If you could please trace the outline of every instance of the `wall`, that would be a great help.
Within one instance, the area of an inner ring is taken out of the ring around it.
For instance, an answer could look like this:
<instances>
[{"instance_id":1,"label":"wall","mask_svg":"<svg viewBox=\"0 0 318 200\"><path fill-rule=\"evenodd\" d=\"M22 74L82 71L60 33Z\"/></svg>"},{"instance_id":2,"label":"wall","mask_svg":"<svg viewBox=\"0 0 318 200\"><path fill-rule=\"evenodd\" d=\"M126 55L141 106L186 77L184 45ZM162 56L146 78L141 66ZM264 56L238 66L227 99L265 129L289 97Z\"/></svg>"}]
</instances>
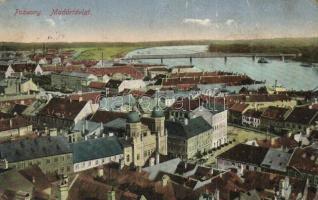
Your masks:
<instances>
[{"instance_id":1,"label":"wall","mask_svg":"<svg viewBox=\"0 0 318 200\"><path fill-rule=\"evenodd\" d=\"M86 170L100 166L113 162L119 163L122 158L124 157L123 154L119 154L114 156L101 158L92 160L90 160L78 163L74 163L74 172L78 172Z\"/></svg>"}]
</instances>

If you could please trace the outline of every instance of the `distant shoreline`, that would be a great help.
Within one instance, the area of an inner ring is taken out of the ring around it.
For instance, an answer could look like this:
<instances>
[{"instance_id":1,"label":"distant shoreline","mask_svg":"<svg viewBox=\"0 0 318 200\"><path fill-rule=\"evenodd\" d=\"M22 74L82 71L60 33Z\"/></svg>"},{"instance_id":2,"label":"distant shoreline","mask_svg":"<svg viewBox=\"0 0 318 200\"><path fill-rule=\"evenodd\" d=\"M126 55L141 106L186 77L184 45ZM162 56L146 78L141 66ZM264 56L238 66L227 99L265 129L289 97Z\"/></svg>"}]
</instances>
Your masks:
<instances>
[{"instance_id":1,"label":"distant shoreline","mask_svg":"<svg viewBox=\"0 0 318 200\"><path fill-rule=\"evenodd\" d=\"M0 42L0 51L9 51L41 49L44 44L46 48L92 48L99 48L128 47L135 49L147 48L163 46L172 46L195 45L209 45L209 51L212 52L235 53L241 52L252 53L256 52L259 53L300 53L303 55L295 60L306 63L318 63L318 37L313 38L284 38L264 39L242 40L191 40L169 41L141 42L76 42L72 43L62 42L38 43L30 43L8 42Z\"/></svg>"}]
</instances>

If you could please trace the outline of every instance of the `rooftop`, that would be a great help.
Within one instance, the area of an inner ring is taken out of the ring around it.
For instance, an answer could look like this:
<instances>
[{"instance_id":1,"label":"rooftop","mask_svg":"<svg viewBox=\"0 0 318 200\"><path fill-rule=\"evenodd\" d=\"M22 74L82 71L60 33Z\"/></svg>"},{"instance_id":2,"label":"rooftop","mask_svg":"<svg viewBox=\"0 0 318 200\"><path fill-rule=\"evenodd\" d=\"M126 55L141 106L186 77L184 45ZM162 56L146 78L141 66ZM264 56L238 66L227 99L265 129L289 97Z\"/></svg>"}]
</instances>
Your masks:
<instances>
[{"instance_id":1,"label":"rooftop","mask_svg":"<svg viewBox=\"0 0 318 200\"><path fill-rule=\"evenodd\" d=\"M188 124L183 123L178 121L167 121L165 122L166 128L168 132L168 137L170 136L179 137L184 139L188 139L195 136L210 130L212 129L212 127L202 116L191 119L188 120Z\"/></svg>"},{"instance_id":2,"label":"rooftop","mask_svg":"<svg viewBox=\"0 0 318 200\"><path fill-rule=\"evenodd\" d=\"M254 164L255 165L260 166L264 159L268 151L268 148L254 146L243 144L239 144L237 145L225 152L221 154L216 158L220 159L221 158L222 159L239 162L244 163Z\"/></svg>"},{"instance_id":3,"label":"rooftop","mask_svg":"<svg viewBox=\"0 0 318 200\"><path fill-rule=\"evenodd\" d=\"M103 158L109 157L121 154L123 153L123 151L117 137L113 136L111 137L107 137L83 141L71 144L71 147L73 151L73 162L76 163Z\"/></svg>"},{"instance_id":4,"label":"rooftop","mask_svg":"<svg viewBox=\"0 0 318 200\"><path fill-rule=\"evenodd\" d=\"M84 107L87 103L86 101L80 101L72 100L64 98L54 98L50 100L50 101L40 112L39 114L42 115L48 116L65 119L72 120L74 120Z\"/></svg>"},{"instance_id":5,"label":"rooftop","mask_svg":"<svg viewBox=\"0 0 318 200\"><path fill-rule=\"evenodd\" d=\"M269 169L281 172L286 172L287 170L287 165L292 154L291 153L276 149L269 149L261 165L264 167L266 167Z\"/></svg>"},{"instance_id":6,"label":"rooftop","mask_svg":"<svg viewBox=\"0 0 318 200\"><path fill-rule=\"evenodd\" d=\"M10 162L15 162L34 159L39 158L58 155L72 153L69 145L67 141L64 137L60 136L52 137L48 136L39 137L34 139L27 139L0 144L0 154L2 158L6 158Z\"/></svg>"},{"instance_id":7,"label":"rooftop","mask_svg":"<svg viewBox=\"0 0 318 200\"><path fill-rule=\"evenodd\" d=\"M286 114L289 109L287 108L277 107L271 106L267 108L263 113L261 117L268 119L279 121L284 120L284 115Z\"/></svg>"},{"instance_id":8,"label":"rooftop","mask_svg":"<svg viewBox=\"0 0 318 200\"><path fill-rule=\"evenodd\" d=\"M318 110L312 109L307 108L309 107L303 106L301 107L295 107L292 111L288 116L286 119L286 122L301 124L310 125L315 123L315 117L318 121Z\"/></svg>"}]
</instances>

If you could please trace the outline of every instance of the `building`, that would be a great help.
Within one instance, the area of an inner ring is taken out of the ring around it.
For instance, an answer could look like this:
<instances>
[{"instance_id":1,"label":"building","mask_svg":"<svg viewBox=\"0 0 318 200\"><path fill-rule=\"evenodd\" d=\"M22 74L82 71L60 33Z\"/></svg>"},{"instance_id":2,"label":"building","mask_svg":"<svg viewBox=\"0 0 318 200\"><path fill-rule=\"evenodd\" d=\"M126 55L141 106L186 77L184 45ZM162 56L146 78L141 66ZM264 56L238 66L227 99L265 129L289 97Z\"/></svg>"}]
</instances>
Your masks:
<instances>
[{"instance_id":1,"label":"building","mask_svg":"<svg viewBox=\"0 0 318 200\"><path fill-rule=\"evenodd\" d=\"M68 137L70 143L77 142L83 140L92 139L103 136L104 128L104 127L103 123L97 123L89 120L83 119L76 123L73 128L69 131L67 132L65 136Z\"/></svg>"},{"instance_id":2,"label":"building","mask_svg":"<svg viewBox=\"0 0 318 200\"><path fill-rule=\"evenodd\" d=\"M0 140L6 140L12 138L29 135L30 134L32 134L32 124L22 117L18 116L14 117L13 117L5 119L0 119Z\"/></svg>"},{"instance_id":3,"label":"building","mask_svg":"<svg viewBox=\"0 0 318 200\"><path fill-rule=\"evenodd\" d=\"M295 107L286 118L285 121L285 129L297 132L298 131L305 133L306 129L309 128L313 128L318 120L318 110L314 109L311 109L306 106L298 106L300 107Z\"/></svg>"},{"instance_id":4,"label":"building","mask_svg":"<svg viewBox=\"0 0 318 200\"><path fill-rule=\"evenodd\" d=\"M118 140L116 136L109 136L111 137L106 137L94 139L87 140L70 144L73 151L74 172L78 172L89 169L97 167L113 162L120 163L123 159L123 150L121 145Z\"/></svg>"},{"instance_id":5,"label":"building","mask_svg":"<svg viewBox=\"0 0 318 200\"><path fill-rule=\"evenodd\" d=\"M266 171L268 172L282 174L286 175L287 173L287 166L290 159L292 155L292 151L285 151L280 149L276 149L270 148L266 154L262 163L261 162L262 171Z\"/></svg>"},{"instance_id":6,"label":"building","mask_svg":"<svg viewBox=\"0 0 318 200\"><path fill-rule=\"evenodd\" d=\"M0 144L1 159L1 166L4 168L15 168L19 170L24 169L33 165L39 166L42 171L46 173L57 174L72 173L73 169L73 164L72 151L69 144L65 138L60 136L54 137L46 136L48 137L40 137L32 139L28 139L13 141L6 143Z\"/></svg>"},{"instance_id":7,"label":"building","mask_svg":"<svg viewBox=\"0 0 318 200\"><path fill-rule=\"evenodd\" d=\"M217 156L217 168L225 170L229 169L234 168L241 172L244 170L257 171L261 171L261 165L268 151L268 148L260 147L244 144L239 144L225 152Z\"/></svg>"},{"instance_id":8,"label":"building","mask_svg":"<svg viewBox=\"0 0 318 200\"><path fill-rule=\"evenodd\" d=\"M195 118L200 116L212 127L213 135L213 144L212 148L216 148L226 143L227 141L227 117L228 113L227 110L224 110L224 106L214 103L216 104L201 102L200 99L188 100L190 99L185 99L181 101L176 101L168 110L168 118L171 120L176 120L183 121L186 119L191 120L189 119Z\"/></svg>"},{"instance_id":9,"label":"building","mask_svg":"<svg viewBox=\"0 0 318 200\"><path fill-rule=\"evenodd\" d=\"M288 172L287 172L289 176L296 177L303 180L307 180L308 179L310 184L316 187L317 187L318 183L318 156L317 151L315 146L309 146L311 147L300 148L296 148L293 153L288 163L287 168Z\"/></svg>"},{"instance_id":10,"label":"building","mask_svg":"<svg viewBox=\"0 0 318 200\"><path fill-rule=\"evenodd\" d=\"M116 94L124 91L125 90L142 90L142 91L146 90L146 85L144 81L140 79L141 80L116 80L112 79L107 82L106 87L111 93L115 93Z\"/></svg>"},{"instance_id":11,"label":"building","mask_svg":"<svg viewBox=\"0 0 318 200\"><path fill-rule=\"evenodd\" d=\"M151 158L156 160L156 164L160 162L159 157L161 155L167 155L167 133L165 130L165 118L163 113L158 106L153 111L151 117L140 118L139 114L135 111L131 111L127 116L126 133L125 139L121 140L124 147L124 155L125 165L144 166Z\"/></svg>"},{"instance_id":12,"label":"building","mask_svg":"<svg viewBox=\"0 0 318 200\"><path fill-rule=\"evenodd\" d=\"M41 66L38 64L31 64L26 63L22 64L18 64L6 65L1 65L0 68L0 77L4 78L8 78L18 73L20 73L24 75L30 74L41 75L43 74L43 70Z\"/></svg>"},{"instance_id":13,"label":"building","mask_svg":"<svg viewBox=\"0 0 318 200\"><path fill-rule=\"evenodd\" d=\"M78 101L65 98L52 98L49 102L39 113L37 117L38 119L38 124L49 127L61 129L69 129L81 120L85 118L90 114L94 113L94 109L92 105L91 101Z\"/></svg>"},{"instance_id":14,"label":"building","mask_svg":"<svg viewBox=\"0 0 318 200\"><path fill-rule=\"evenodd\" d=\"M90 82L99 80L98 79L96 75L91 74L79 72L64 72L60 73L53 73L51 76L51 85L56 88L59 89L67 89L76 91L80 91L87 87L88 85L89 87Z\"/></svg>"},{"instance_id":15,"label":"building","mask_svg":"<svg viewBox=\"0 0 318 200\"><path fill-rule=\"evenodd\" d=\"M261 120L260 129L263 130L269 130L273 132L281 132L284 126L284 121L288 115L289 113L289 109L287 108L278 107L270 106L263 112L261 116Z\"/></svg>"},{"instance_id":16,"label":"building","mask_svg":"<svg viewBox=\"0 0 318 200\"><path fill-rule=\"evenodd\" d=\"M210 150L217 147L219 141L214 138L213 127L202 117L200 116L195 118L189 119L185 118L183 122L179 121L166 121L165 126L168 132L168 154L174 157L179 157L183 159L190 159L194 157Z\"/></svg>"},{"instance_id":17,"label":"building","mask_svg":"<svg viewBox=\"0 0 318 200\"><path fill-rule=\"evenodd\" d=\"M34 83L32 79L31 79L11 77L6 79L5 79L0 82L0 93L3 94L7 95L26 94L35 93L39 91L39 87Z\"/></svg>"},{"instance_id":18,"label":"building","mask_svg":"<svg viewBox=\"0 0 318 200\"><path fill-rule=\"evenodd\" d=\"M244 103L235 103L234 105L229 108L229 112L228 119L230 123L241 124L242 124L243 114L243 113L247 111L249 107L249 105Z\"/></svg>"},{"instance_id":19,"label":"building","mask_svg":"<svg viewBox=\"0 0 318 200\"><path fill-rule=\"evenodd\" d=\"M244 113L243 112L242 119L242 125L249 126L254 128L258 128L259 127L261 122L261 118L262 112L257 110L250 109L248 110Z\"/></svg>"},{"instance_id":20,"label":"building","mask_svg":"<svg viewBox=\"0 0 318 200\"><path fill-rule=\"evenodd\" d=\"M11 65L0 65L0 77L3 78L7 78L11 76L12 76L12 75L14 72L13 67L12 69Z\"/></svg>"}]
</instances>

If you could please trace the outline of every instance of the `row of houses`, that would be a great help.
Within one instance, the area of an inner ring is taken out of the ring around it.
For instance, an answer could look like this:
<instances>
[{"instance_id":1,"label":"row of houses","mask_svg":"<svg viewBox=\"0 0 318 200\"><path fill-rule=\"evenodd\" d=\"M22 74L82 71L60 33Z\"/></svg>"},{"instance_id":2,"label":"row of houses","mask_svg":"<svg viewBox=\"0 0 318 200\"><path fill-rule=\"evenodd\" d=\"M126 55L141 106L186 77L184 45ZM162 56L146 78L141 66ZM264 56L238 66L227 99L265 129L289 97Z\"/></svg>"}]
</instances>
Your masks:
<instances>
[{"instance_id":1,"label":"row of houses","mask_svg":"<svg viewBox=\"0 0 318 200\"><path fill-rule=\"evenodd\" d=\"M316 170L318 166L317 158L316 143L311 146L303 147L298 147L298 146L293 149L285 149L269 148L261 146L252 145L244 144L239 144L225 152L217 156L217 165L218 169L228 170L229 169L236 169L242 173L246 170L249 171L266 172L278 174L293 177L304 180L308 180L311 185L316 186L318 185L318 171Z\"/></svg>"},{"instance_id":2,"label":"row of houses","mask_svg":"<svg viewBox=\"0 0 318 200\"><path fill-rule=\"evenodd\" d=\"M262 130L276 132L278 133L284 130L289 131L291 130L297 132L305 132L307 128L313 128L316 124L317 119L318 121L318 110L312 107L307 105L291 107L284 107L270 106L262 110L256 110L252 108L247 104L240 103L235 105L229 109L230 115L230 122L249 127L258 128Z\"/></svg>"}]
</instances>

